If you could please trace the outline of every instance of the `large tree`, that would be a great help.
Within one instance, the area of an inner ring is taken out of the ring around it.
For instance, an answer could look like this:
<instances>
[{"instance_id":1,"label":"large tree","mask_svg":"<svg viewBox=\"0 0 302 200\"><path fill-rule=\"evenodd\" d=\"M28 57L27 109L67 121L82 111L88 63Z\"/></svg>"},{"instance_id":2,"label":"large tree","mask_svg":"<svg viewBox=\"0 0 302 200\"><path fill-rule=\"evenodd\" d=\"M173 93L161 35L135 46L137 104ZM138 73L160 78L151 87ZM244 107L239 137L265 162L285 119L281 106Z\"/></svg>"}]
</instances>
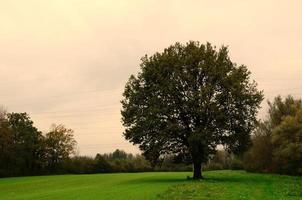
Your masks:
<instances>
[{"instance_id":1,"label":"large tree","mask_svg":"<svg viewBox=\"0 0 302 200\"><path fill-rule=\"evenodd\" d=\"M223 46L219 49L208 43L204 45L197 42L190 42L184 45L178 43L165 49L162 53L156 53L152 56L146 56L142 58L141 69L137 76L132 75L127 83L123 95L122 106L122 120L125 127L124 135L126 139L139 146L145 156L153 162L157 160L159 156L164 154L189 155L194 166L194 179L202 178L201 165L207 161L209 156L215 152L217 145L224 145L231 151L237 153L244 151L249 142L251 131L254 127L257 111L263 98L262 92L258 92L255 81L250 81L250 73L245 65L238 66L229 59L227 47Z\"/></svg>"}]
</instances>

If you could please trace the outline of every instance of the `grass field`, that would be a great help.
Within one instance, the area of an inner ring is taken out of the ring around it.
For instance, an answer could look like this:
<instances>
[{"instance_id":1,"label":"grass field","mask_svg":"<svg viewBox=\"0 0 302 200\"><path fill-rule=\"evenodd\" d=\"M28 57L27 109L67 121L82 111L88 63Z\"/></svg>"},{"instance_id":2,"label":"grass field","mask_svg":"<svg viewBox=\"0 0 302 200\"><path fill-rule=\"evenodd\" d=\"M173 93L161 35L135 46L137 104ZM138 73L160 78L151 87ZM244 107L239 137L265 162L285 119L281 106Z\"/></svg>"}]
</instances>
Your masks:
<instances>
[{"instance_id":1,"label":"grass field","mask_svg":"<svg viewBox=\"0 0 302 200\"><path fill-rule=\"evenodd\" d=\"M283 199L296 200L302 200L302 177L295 177L260 174L253 174L240 171L213 171L204 173L206 180L198 181L186 180L186 176L192 174L187 172L157 173L134 173L112 174L80 175L72 175L50 176L31 177L9 178L0 179L0 200L11 200L16 199L21 200L50 199L54 200L101 199L117 200L122 199L130 200L141 199L145 200L150 199L203 199L214 200L226 199L231 200L236 199L279 200Z\"/></svg>"}]
</instances>

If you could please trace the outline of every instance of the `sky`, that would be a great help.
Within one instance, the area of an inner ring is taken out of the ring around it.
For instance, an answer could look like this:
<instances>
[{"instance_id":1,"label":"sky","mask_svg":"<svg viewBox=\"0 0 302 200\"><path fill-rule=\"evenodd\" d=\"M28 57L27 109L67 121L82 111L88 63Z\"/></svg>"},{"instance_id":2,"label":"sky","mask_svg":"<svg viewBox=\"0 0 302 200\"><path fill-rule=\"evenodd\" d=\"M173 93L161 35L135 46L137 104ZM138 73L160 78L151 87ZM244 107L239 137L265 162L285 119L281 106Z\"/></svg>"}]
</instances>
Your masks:
<instances>
[{"instance_id":1,"label":"sky","mask_svg":"<svg viewBox=\"0 0 302 200\"><path fill-rule=\"evenodd\" d=\"M140 58L146 54L151 55L176 42L186 43L191 40L199 41L203 43L208 41L217 46L225 45L229 46L230 56L233 62L246 65L252 73L252 77L258 84L258 88L264 91L265 98L258 118L265 118L266 101L279 94L283 96L289 94L297 98L302 97L302 1L296 0L244 0L223 0L219 1L207 0L164 0L63 0L0 0L0 103L8 112L28 112L37 127L44 132L48 131L52 123L63 124L75 131L74 136L78 143L78 152L83 155L110 152L118 148L133 153L138 153L139 149L126 141L122 136L123 128L120 115L122 94L126 82L131 74L136 74L139 70Z\"/></svg>"}]
</instances>

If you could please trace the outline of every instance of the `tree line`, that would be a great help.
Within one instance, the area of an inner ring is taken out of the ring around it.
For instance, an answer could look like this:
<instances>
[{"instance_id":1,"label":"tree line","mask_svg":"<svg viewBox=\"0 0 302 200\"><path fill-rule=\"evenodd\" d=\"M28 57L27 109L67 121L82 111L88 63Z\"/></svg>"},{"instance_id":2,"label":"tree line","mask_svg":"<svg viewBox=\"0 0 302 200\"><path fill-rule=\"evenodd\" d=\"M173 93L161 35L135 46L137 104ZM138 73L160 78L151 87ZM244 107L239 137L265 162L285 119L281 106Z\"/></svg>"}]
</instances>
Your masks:
<instances>
[{"instance_id":1,"label":"tree line","mask_svg":"<svg viewBox=\"0 0 302 200\"><path fill-rule=\"evenodd\" d=\"M192 171L192 165L182 161L172 155L165 155L160 157L156 165L154 165L143 155L139 154L135 155L118 149L111 153L97 154L94 157L90 156L77 155L76 150L76 142L73 136L73 130L67 128L63 125L57 125L53 124L48 132L43 133L36 128L28 113L8 113L4 111L0 111L0 177L41 175L50 174L82 174L103 173L126 172L168 171ZM224 157L224 151L219 151L213 158L211 163L203 167L208 170L215 169L233 169L233 160L228 156L227 161Z\"/></svg>"},{"instance_id":2,"label":"tree line","mask_svg":"<svg viewBox=\"0 0 302 200\"><path fill-rule=\"evenodd\" d=\"M61 164L72 154L75 152L75 148L76 142L73 137L73 131L67 128L63 125L52 125L49 131L44 134L35 127L33 122L27 113L7 113L1 110L0 115L0 176L9 176L32 175L54 173L59 169Z\"/></svg>"},{"instance_id":3,"label":"tree line","mask_svg":"<svg viewBox=\"0 0 302 200\"><path fill-rule=\"evenodd\" d=\"M144 156L139 154L135 155L118 149L111 153L98 154L94 157L77 155L76 150L76 146L77 142L74 138L72 129L66 128L63 124L57 125L53 124L48 132L43 133L36 128L28 113L8 113L2 110L0 112L0 177L17 176L25 176L51 174L64 174L68 173L77 174L103 173L124 172L163 171L178 171L193 170L188 164L177 163L170 157L162 158L162 164L154 168Z\"/></svg>"}]
</instances>

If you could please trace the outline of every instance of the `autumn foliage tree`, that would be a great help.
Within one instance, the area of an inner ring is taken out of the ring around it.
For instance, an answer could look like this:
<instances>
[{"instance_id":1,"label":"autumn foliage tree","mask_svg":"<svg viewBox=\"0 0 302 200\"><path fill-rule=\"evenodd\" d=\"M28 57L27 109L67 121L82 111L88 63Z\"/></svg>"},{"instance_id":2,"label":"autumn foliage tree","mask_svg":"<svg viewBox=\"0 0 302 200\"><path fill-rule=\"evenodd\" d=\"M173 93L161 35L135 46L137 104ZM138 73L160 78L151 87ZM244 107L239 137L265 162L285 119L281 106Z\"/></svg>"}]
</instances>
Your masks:
<instances>
[{"instance_id":1,"label":"autumn foliage tree","mask_svg":"<svg viewBox=\"0 0 302 200\"><path fill-rule=\"evenodd\" d=\"M189 42L184 45L177 43L167 48L163 52L142 58L141 70L136 76L132 75L125 87L122 101L122 118L125 128L124 137L134 144L138 144L146 157L152 162L156 161L161 155L167 154L189 156L194 165L194 179L202 178L201 165L207 161L210 155L215 152L217 145L224 145L232 152L239 153L245 150L250 140L250 133L254 126L259 105L263 98L262 93L257 90L256 83L250 80L250 73L245 65L238 66L232 62L228 55L228 48L223 46L219 50L209 43Z\"/></svg>"},{"instance_id":2,"label":"autumn foliage tree","mask_svg":"<svg viewBox=\"0 0 302 200\"><path fill-rule=\"evenodd\" d=\"M51 172L56 170L59 164L60 164L72 154L75 153L75 148L76 142L73 137L73 130L67 128L63 125L57 125L53 124L50 130L46 135L45 137L46 157L47 163L49 168Z\"/></svg>"}]
</instances>

